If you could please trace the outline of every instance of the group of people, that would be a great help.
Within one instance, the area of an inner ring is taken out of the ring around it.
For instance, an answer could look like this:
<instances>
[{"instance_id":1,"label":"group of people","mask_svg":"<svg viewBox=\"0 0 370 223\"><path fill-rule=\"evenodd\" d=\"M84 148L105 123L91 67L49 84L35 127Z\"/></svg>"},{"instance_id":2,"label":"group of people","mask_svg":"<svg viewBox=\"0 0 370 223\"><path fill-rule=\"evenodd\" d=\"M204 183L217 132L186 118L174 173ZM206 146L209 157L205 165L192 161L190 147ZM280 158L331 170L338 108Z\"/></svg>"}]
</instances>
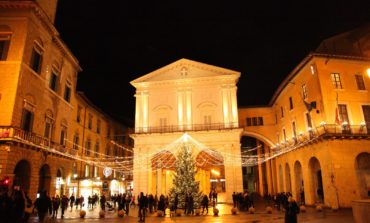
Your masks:
<instances>
[{"instance_id":1,"label":"group of people","mask_svg":"<svg viewBox=\"0 0 370 223\"><path fill-rule=\"evenodd\" d=\"M135 206L135 197L130 193L125 193L121 194L116 194L110 197L114 205L114 209L118 208L118 211L122 210L125 211L126 215L128 215L130 207L133 205Z\"/></svg>"},{"instance_id":2,"label":"group of people","mask_svg":"<svg viewBox=\"0 0 370 223\"><path fill-rule=\"evenodd\" d=\"M233 202L233 207L236 208L237 208L242 211L244 210L248 210L249 208L254 206L253 198L253 194L247 193L249 192L239 193L233 192L232 198Z\"/></svg>"},{"instance_id":3,"label":"group of people","mask_svg":"<svg viewBox=\"0 0 370 223\"><path fill-rule=\"evenodd\" d=\"M0 187L0 216L1 222L8 223L27 223L29 219L32 212L32 201L24 191L20 189L13 190L11 195L8 194L8 189L4 187Z\"/></svg>"}]
</instances>

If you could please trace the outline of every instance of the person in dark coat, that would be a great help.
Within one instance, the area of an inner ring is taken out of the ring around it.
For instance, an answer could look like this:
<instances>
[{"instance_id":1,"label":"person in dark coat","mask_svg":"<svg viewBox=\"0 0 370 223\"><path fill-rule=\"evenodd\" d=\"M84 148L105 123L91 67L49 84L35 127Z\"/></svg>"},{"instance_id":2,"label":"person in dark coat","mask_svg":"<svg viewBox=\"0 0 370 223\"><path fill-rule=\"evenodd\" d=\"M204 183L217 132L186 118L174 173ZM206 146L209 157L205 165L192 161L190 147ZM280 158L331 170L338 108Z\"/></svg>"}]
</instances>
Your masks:
<instances>
[{"instance_id":1,"label":"person in dark coat","mask_svg":"<svg viewBox=\"0 0 370 223\"><path fill-rule=\"evenodd\" d=\"M11 218L12 216L8 214L11 213L11 212L13 208L13 203L11 199L8 194L8 188L6 187L0 186L0 216L1 222L8 223L12 223L15 221Z\"/></svg>"},{"instance_id":2,"label":"person in dark coat","mask_svg":"<svg viewBox=\"0 0 370 223\"><path fill-rule=\"evenodd\" d=\"M176 211L178 207L178 203L179 201L177 193L175 196L174 203L173 211L176 212Z\"/></svg>"},{"instance_id":3,"label":"person in dark coat","mask_svg":"<svg viewBox=\"0 0 370 223\"><path fill-rule=\"evenodd\" d=\"M139 218L140 218L139 222L145 222L145 219L146 209L148 205L147 197L146 196L145 197L143 192L141 192L139 198L138 197L139 209Z\"/></svg>"},{"instance_id":4,"label":"person in dark coat","mask_svg":"<svg viewBox=\"0 0 370 223\"><path fill-rule=\"evenodd\" d=\"M64 218L64 213L66 209L67 211L69 201L68 197L65 195L63 195L61 199L61 218Z\"/></svg>"},{"instance_id":5,"label":"person in dark coat","mask_svg":"<svg viewBox=\"0 0 370 223\"><path fill-rule=\"evenodd\" d=\"M188 202L188 210L187 214L191 214L194 215L194 200L192 195L189 195Z\"/></svg>"},{"instance_id":6,"label":"person in dark coat","mask_svg":"<svg viewBox=\"0 0 370 223\"><path fill-rule=\"evenodd\" d=\"M73 193L70 197L70 203L71 211L72 211L75 200L75 197Z\"/></svg>"},{"instance_id":7,"label":"person in dark coat","mask_svg":"<svg viewBox=\"0 0 370 223\"><path fill-rule=\"evenodd\" d=\"M42 191L44 192L41 192L40 197L36 199L34 206L37 210L38 215L39 219L39 222L43 222L46 214L47 214L48 211L51 212L51 202L50 197L47 196L47 192L46 191Z\"/></svg>"},{"instance_id":8,"label":"person in dark coat","mask_svg":"<svg viewBox=\"0 0 370 223\"><path fill-rule=\"evenodd\" d=\"M298 206L295 200L290 196L288 199L288 201L284 204L285 214L285 223L297 223L297 215L299 212L300 211Z\"/></svg>"},{"instance_id":9,"label":"person in dark coat","mask_svg":"<svg viewBox=\"0 0 370 223\"><path fill-rule=\"evenodd\" d=\"M11 213L13 216L14 222L22 222L25 214L26 202L25 195L24 197L24 192L19 189L15 190L13 190L12 200L13 204L13 208Z\"/></svg>"},{"instance_id":10,"label":"person in dark coat","mask_svg":"<svg viewBox=\"0 0 370 223\"><path fill-rule=\"evenodd\" d=\"M163 211L161 212L165 213L166 204L165 203L165 197L162 195L161 194L158 205L158 210Z\"/></svg>"},{"instance_id":11,"label":"person in dark coat","mask_svg":"<svg viewBox=\"0 0 370 223\"><path fill-rule=\"evenodd\" d=\"M106 199L104 195L101 195L100 201L100 205L102 210L105 211Z\"/></svg>"},{"instance_id":12,"label":"person in dark coat","mask_svg":"<svg viewBox=\"0 0 370 223\"><path fill-rule=\"evenodd\" d=\"M203 199L202 200L202 204L203 210L202 208L202 213L203 215L205 208L206 210L206 214L208 214L208 210L209 200L207 195L204 195Z\"/></svg>"}]
</instances>

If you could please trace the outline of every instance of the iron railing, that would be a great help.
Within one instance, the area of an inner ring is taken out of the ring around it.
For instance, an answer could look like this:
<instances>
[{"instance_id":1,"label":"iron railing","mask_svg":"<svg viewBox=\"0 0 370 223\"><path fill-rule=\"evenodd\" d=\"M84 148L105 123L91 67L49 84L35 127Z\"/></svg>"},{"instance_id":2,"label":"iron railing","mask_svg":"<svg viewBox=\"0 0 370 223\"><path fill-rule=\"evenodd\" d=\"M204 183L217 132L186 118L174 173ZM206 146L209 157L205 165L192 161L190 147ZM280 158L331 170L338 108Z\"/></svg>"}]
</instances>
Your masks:
<instances>
[{"instance_id":1,"label":"iron railing","mask_svg":"<svg viewBox=\"0 0 370 223\"><path fill-rule=\"evenodd\" d=\"M239 127L238 123L212 123L210 124L201 124L181 125L172 125L164 126L144 127L136 127L134 132L139 134L142 133L171 133L176 132L197 131L202 131L219 130L234 129L239 128Z\"/></svg>"},{"instance_id":2,"label":"iron railing","mask_svg":"<svg viewBox=\"0 0 370 223\"><path fill-rule=\"evenodd\" d=\"M32 132L29 132L22 129L18 127L6 126L0 126L0 141L12 141L12 140L21 142L41 147L53 149L62 153L67 153L72 155L76 155L78 151L78 150L72 148L68 148L66 145L62 145L53 141L47 137L41 136Z\"/></svg>"}]
</instances>

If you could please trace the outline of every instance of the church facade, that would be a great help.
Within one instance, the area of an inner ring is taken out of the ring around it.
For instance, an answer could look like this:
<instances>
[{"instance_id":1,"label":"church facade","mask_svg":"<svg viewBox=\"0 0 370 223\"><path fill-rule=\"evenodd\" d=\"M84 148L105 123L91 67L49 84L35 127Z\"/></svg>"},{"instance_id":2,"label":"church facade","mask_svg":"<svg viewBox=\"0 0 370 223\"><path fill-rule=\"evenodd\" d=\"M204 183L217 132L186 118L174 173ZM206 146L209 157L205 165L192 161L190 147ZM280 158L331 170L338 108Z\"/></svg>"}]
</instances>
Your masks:
<instances>
[{"instance_id":1,"label":"church facade","mask_svg":"<svg viewBox=\"0 0 370 223\"><path fill-rule=\"evenodd\" d=\"M194 159L198 167L196 178L200 183L200 190L207 195L212 189L218 192L220 201L226 201L231 202L232 192L243 190L240 156L240 142L241 130L238 122L237 89L236 85L240 76L239 72L184 59L179 60L130 82L136 89L135 134L131 135L135 139L133 172L134 178L134 193L144 192L150 194L168 194L172 184L174 165L176 154L182 142L192 141L192 148ZM231 155L234 159L230 160Z\"/></svg>"}]
</instances>

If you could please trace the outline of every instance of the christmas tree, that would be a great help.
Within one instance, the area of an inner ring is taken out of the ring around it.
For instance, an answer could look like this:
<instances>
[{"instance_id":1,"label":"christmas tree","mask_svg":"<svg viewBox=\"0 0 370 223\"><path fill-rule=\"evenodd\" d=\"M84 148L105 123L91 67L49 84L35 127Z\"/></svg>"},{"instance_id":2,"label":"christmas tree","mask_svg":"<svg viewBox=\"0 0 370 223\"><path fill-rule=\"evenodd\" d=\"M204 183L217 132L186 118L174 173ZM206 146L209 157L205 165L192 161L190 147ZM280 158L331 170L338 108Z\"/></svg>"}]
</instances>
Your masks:
<instances>
[{"instance_id":1,"label":"christmas tree","mask_svg":"<svg viewBox=\"0 0 370 223\"><path fill-rule=\"evenodd\" d=\"M173 187L170 191L169 195L170 199L170 206L173 206L175 199L176 194L179 200L178 204L178 208L184 208L186 195L191 195L194 200L194 208L199 208L202 197L202 193L199 190L199 182L195 181L195 175L197 171L196 168L195 161L192 155L191 149L189 145L183 144L177 156L175 173L174 174Z\"/></svg>"}]
</instances>

